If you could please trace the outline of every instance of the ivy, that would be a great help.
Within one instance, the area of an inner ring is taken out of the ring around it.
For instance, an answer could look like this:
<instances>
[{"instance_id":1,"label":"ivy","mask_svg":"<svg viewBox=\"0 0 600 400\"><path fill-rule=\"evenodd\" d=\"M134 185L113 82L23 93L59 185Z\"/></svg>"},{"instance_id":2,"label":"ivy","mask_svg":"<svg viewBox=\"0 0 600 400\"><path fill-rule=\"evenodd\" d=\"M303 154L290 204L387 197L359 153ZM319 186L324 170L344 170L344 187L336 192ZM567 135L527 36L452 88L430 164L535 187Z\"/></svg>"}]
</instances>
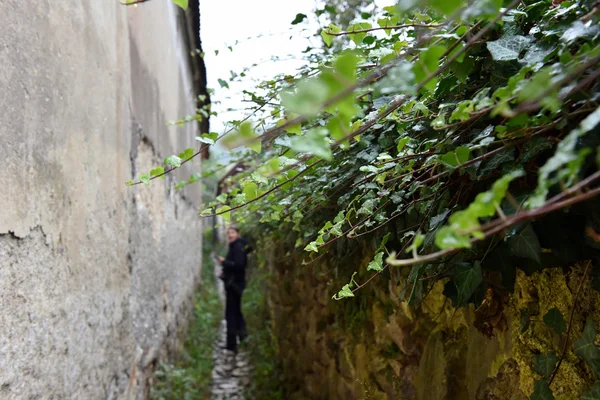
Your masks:
<instances>
[{"instance_id":1,"label":"ivy","mask_svg":"<svg viewBox=\"0 0 600 400\"><path fill-rule=\"evenodd\" d=\"M354 276L356 275L356 271L352 276L350 282L342 287L342 289L336 294L331 298L335 300L340 300L344 298L353 297L354 297L354 292L353 294L352 287L354 286L358 286L355 281Z\"/></svg>"},{"instance_id":2,"label":"ivy","mask_svg":"<svg viewBox=\"0 0 600 400\"><path fill-rule=\"evenodd\" d=\"M305 50L306 63L294 75L277 75L244 92L245 102L253 107L244 121L229 121L229 131L204 133L196 137L201 149L188 148L126 184L148 183L191 160L202 150L219 143L237 152L233 159L241 168L226 177L222 187L229 189L204 207L201 216L220 214L259 236L266 234L304 257L307 264L341 251L360 248L371 261L360 265L335 265L336 299L354 297L359 287L353 277L386 279L382 269L409 268L400 274L406 297L417 305L438 280L447 279L444 292L456 307L481 303L489 286L486 277L501 272L503 285L512 290L517 267L529 272L549 267L556 253L538 226L563 213L586 213L577 206L598 194L600 147L597 134L600 123L599 95L600 30L593 2L564 2L552 8L548 2L429 0L402 0L399 4L349 19L338 18L335 7L316 12L327 20L316 35L323 45ZM555 356L548 354L534 358L535 368L544 379L537 382L533 398L552 398L547 380ZM594 370L600 358L587 325L585 335L574 343L577 350ZM542 321L562 337L568 330L563 315L552 307ZM520 334L534 334L528 312L521 312ZM315 16L297 13L292 23L301 25ZM338 273L344 277L354 273L348 284L337 280ZM199 182L199 175L192 175L185 183ZM223 79L220 90L227 90L229 83ZM198 116L210 115L211 110L200 110Z\"/></svg>"},{"instance_id":3,"label":"ivy","mask_svg":"<svg viewBox=\"0 0 600 400\"><path fill-rule=\"evenodd\" d=\"M553 307L543 316L543 320L546 325L554 330L557 334L561 335L566 332L566 323L561 312L555 307Z\"/></svg>"},{"instance_id":4,"label":"ivy","mask_svg":"<svg viewBox=\"0 0 600 400\"><path fill-rule=\"evenodd\" d=\"M539 264L541 263L541 246L531 224L529 224L519 232L509 237L507 241L509 250L516 256L532 260Z\"/></svg>"},{"instance_id":5,"label":"ivy","mask_svg":"<svg viewBox=\"0 0 600 400\"><path fill-rule=\"evenodd\" d=\"M492 56L495 61L504 61L517 60L524 50L528 49L533 39L531 38L518 35L506 35L495 41L488 41L486 45Z\"/></svg>"},{"instance_id":6,"label":"ivy","mask_svg":"<svg viewBox=\"0 0 600 400\"><path fill-rule=\"evenodd\" d=\"M383 258L384 252L380 252L375 255L374 260L369 263L367 270L382 271L383 269Z\"/></svg>"},{"instance_id":7,"label":"ivy","mask_svg":"<svg viewBox=\"0 0 600 400\"><path fill-rule=\"evenodd\" d=\"M550 378L551 375L555 368L558 361L558 357L550 352L546 354L540 354L534 357L533 362L534 367L536 372L546 379Z\"/></svg>"},{"instance_id":8,"label":"ivy","mask_svg":"<svg viewBox=\"0 0 600 400\"><path fill-rule=\"evenodd\" d=\"M175 168L179 168L181 166L182 160L179 156L173 155L164 159L163 164L166 166L171 166Z\"/></svg>"},{"instance_id":9,"label":"ivy","mask_svg":"<svg viewBox=\"0 0 600 400\"><path fill-rule=\"evenodd\" d=\"M592 369L596 375L600 375L600 350L596 344L595 345L596 331L594 321L589 318L584 328L583 334L579 339L574 342L574 348L575 354L585 360L585 361Z\"/></svg>"},{"instance_id":10,"label":"ivy","mask_svg":"<svg viewBox=\"0 0 600 400\"><path fill-rule=\"evenodd\" d=\"M529 400L554 400L555 398L551 390L547 381L543 380L537 380L534 385L534 390Z\"/></svg>"},{"instance_id":11,"label":"ivy","mask_svg":"<svg viewBox=\"0 0 600 400\"><path fill-rule=\"evenodd\" d=\"M188 7L188 0L172 0L173 2L174 3L180 7L184 10L186 10Z\"/></svg>"},{"instance_id":12,"label":"ivy","mask_svg":"<svg viewBox=\"0 0 600 400\"><path fill-rule=\"evenodd\" d=\"M528 202L530 207L539 207L544 204L548 193L551 187L561 182L565 185L570 185L574 182L586 155L591 151L586 148L578 149L578 142L580 138L596 127L600 122L600 106L581 122L580 126L569 133L559 144L555 153L540 169L538 181L538 186L534 194Z\"/></svg>"},{"instance_id":13,"label":"ivy","mask_svg":"<svg viewBox=\"0 0 600 400\"><path fill-rule=\"evenodd\" d=\"M583 400L599 400L600 398L600 382L597 382L588 390L584 392L581 398Z\"/></svg>"},{"instance_id":14,"label":"ivy","mask_svg":"<svg viewBox=\"0 0 600 400\"><path fill-rule=\"evenodd\" d=\"M456 212L450 216L449 225L443 227L437 232L435 240L436 245L441 249L454 248L471 247L469 237L481 238L483 234L479 231L480 225L479 218L494 216L499 206L505 195L511 181L523 175L523 171L517 170L506 175L494 183L491 190L478 194L474 202L470 204L466 210Z\"/></svg>"},{"instance_id":15,"label":"ivy","mask_svg":"<svg viewBox=\"0 0 600 400\"><path fill-rule=\"evenodd\" d=\"M458 306L464 305L471 297L476 289L483 282L482 269L478 260L474 265L458 265L456 268L456 272L452 279L456 285L457 295L455 305Z\"/></svg>"},{"instance_id":16,"label":"ivy","mask_svg":"<svg viewBox=\"0 0 600 400\"><path fill-rule=\"evenodd\" d=\"M327 137L327 131L322 128L315 128L308 131L304 136L293 137L291 143L291 148L299 152L311 153L327 160L332 160L332 155Z\"/></svg>"}]
</instances>

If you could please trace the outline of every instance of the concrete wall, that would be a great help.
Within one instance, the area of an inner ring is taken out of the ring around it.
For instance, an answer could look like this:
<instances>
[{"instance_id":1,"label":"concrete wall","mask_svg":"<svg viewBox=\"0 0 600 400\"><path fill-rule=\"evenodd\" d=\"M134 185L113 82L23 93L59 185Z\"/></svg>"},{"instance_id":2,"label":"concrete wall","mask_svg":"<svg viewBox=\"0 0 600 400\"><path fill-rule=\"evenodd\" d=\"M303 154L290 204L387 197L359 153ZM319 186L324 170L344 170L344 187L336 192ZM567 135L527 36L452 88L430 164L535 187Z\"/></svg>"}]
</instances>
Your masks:
<instances>
[{"instance_id":1,"label":"concrete wall","mask_svg":"<svg viewBox=\"0 0 600 400\"><path fill-rule=\"evenodd\" d=\"M117 0L24 1L0 0L0 159L3 165L0 181L0 399L93 399L142 398L148 394L148 382L157 360L176 350L192 306L192 297L201 266L201 228L196 209L201 196L199 185L175 192L174 183L201 169L197 160L163 180L156 180L149 186L125 187L124 182L160 163L163 158L194 145L195 126L167 127L167 122L195 112L188 55L182 39L181 11L168 0L153 0L135 7L122 7Z\"/></svg>"}]
</instances>

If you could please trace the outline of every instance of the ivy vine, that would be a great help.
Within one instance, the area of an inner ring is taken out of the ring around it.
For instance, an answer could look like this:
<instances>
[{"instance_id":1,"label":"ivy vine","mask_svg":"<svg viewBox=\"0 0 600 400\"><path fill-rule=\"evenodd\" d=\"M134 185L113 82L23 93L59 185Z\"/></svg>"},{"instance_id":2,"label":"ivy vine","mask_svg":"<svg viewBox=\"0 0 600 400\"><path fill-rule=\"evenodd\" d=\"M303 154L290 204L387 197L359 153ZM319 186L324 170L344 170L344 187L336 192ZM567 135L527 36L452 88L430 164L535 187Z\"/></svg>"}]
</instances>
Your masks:
<instances>
[{"instance_id":1,"label":"ivy vine","mask_svg":"<svg viewBox=\"0 0 600 400\"><path fill-rule=\"evenodd\" d=\"M337 300L356 296L357 291L388 268L406 268L405 300L418 304L437 281L446 279L445 293L456 307L476 302L481 313L497 300L498 287L513 290L516 264L527 272L599 257L600 207L595 197L600 194L600 43L599 6L592 0L561 1L445 0L401 1L395 6L363 13L346 26L328 25L319 32L324 47L305 50L307 65L294 76L279 76L260 84L248 97L256 106L244 121L232 121L233 128L223 134L205 132L197 138L200 146L166 158L163 164L127 184L146 183L179 167L218 141L232 149L243 149L239 161L243 171L227 178L228 191L200 209L201 217L220 215L268 235L294 240L297 251L305 251L307 262L318 260L335 242L370 237L379 244L365 271L357 271L333 297ZM531 362L540 378L531 399L552 399L551 383L568 347L560 354L538 354ZM600 370L600 350L595 343L595 324L589 321L582 336L572 342L575 351L597 375ZM572 326L556 307L543 316L543 322L568 344ZM478 327L489 336L503 324L495 313ZM599 382L583 395L587 399L600 398ZM532 322L524 311L520 331L525 332ZM308 16L300 13L292 23L299 24ZM498 283L488 279L492 273L501 277ZM181 189L199 177L180 184ZM585 220L572 217L585 214Z\"/></svg>"}]
</instances>

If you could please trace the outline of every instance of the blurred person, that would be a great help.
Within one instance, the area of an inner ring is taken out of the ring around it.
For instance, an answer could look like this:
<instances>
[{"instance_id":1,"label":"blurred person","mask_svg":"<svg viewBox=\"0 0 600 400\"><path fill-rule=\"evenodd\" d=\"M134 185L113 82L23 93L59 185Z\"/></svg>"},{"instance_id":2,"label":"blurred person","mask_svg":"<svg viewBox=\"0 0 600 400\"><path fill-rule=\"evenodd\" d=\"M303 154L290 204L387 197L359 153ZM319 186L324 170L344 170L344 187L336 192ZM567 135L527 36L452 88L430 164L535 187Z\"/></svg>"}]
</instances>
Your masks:
<instances>
[{"instance_id":1,"label":"blurred person","mask_svg":"<svg viewBox=\"0 0 600 400\"><path fill-rule=\"evenodd\" d=\"M237 338L241 343L247 335L245 322L241 308L241 300L243 291L246 285L245 271L247 264L247 255L253 250L248 244L247 240L241 237L238 227L231 225L227 231L227 237L229 245L226 257L218 256L217 258L222 266L222 271L219 278L223 281L226 295L225 317L227 326L227 338L225 350L226 349L237 353Z\"/></svg>"}]
</instances>

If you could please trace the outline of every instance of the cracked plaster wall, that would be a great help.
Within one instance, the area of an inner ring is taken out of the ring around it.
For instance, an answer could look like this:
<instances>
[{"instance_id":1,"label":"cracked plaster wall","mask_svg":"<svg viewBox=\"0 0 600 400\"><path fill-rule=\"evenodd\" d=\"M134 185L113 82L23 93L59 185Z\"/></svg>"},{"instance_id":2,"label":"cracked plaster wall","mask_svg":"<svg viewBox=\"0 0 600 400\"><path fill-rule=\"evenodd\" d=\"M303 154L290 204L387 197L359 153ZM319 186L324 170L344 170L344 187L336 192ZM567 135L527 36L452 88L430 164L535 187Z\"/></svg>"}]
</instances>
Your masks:
<instances>
[{"instance_id":1,"label":"cracked plaster wall","mask_svg":"<svg viewBox=\"0 0 600 400\"><path fill-rule=\"evenodd\" d=\"M118 1L0 1L0 158L3 162L0 186L0 399L90 399L143 398L148 395L151 374L159 359L168 357L180 347L180 338L192 309L192 297L201 269L201 226L196 209L201 197L199 185L175 192L174 183L201 169L197 160L166 179L154 181L151 186L125 187L124 182L160 163L164 157L194 146L195 126L168 127L166 122L195 112L187 54L182 38L179 10L168 0L156 0L137 7L121 7Z\"/></svg>"}]
</instances>

